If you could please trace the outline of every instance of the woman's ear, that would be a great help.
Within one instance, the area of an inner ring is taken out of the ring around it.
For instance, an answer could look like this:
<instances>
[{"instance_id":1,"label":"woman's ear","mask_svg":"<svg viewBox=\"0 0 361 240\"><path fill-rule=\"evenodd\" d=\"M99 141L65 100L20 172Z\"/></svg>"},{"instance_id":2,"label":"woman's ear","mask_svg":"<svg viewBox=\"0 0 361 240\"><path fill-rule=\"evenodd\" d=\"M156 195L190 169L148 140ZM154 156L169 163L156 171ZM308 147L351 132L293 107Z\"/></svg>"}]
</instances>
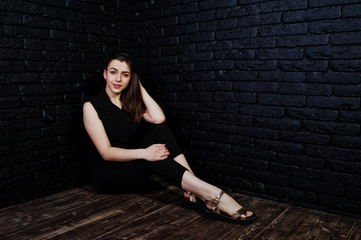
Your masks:
<instances>
[{"instance_id":1,"label":"woman's ear","mask_svg":"<svg viewBox=\"0 0 361 240\"><path fill-rule=\"evenodd\" d=\"M106 76L107 70L105 68L103 71L103 76L104 80L106 80Z\"/></svg>"}]
</instances>

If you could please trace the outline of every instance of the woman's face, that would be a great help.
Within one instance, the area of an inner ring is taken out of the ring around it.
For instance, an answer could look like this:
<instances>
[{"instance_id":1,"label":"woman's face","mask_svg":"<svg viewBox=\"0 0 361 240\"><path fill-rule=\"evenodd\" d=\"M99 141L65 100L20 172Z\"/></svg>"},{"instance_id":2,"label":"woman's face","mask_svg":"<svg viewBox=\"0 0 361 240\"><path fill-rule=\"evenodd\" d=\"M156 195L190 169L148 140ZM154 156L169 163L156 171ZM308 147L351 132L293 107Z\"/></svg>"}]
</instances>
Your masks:
<instances>
[{"instance_id":1,"label":"woman's face","mask_svg":"<svg viewBox=\"0 0 361 240\"><path fill-rule=\"evenodd\" d=\"M123 61L122 62L118 60L112 60L108 65L107 69L103 71L103 76L106 81L106 88L115 94L120 94L128 85L130 81L131 77L131 72L129 67L127 63Z\"/></svg>"}]
</instances>

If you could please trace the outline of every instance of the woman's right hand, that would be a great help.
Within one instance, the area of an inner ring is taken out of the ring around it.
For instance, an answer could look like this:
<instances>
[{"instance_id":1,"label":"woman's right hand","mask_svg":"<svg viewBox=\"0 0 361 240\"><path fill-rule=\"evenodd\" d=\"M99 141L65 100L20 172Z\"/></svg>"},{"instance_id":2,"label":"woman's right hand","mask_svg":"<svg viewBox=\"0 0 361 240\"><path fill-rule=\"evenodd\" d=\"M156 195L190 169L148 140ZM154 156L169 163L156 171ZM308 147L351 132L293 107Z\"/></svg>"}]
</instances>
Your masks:
<instances>
[{"instance_id":1,"label":"woman's right hand","mask_svg":"<svg viewBox=\"0 0 361 240\"><path fill-rule=\"evenodd\" d=\"M166 159L169 155L170 154L168 149L166 148L165 144L154 144L145 149L143 149L143 155L142 159L149 161L158 161Z\"/></svg>"}]
</instances>

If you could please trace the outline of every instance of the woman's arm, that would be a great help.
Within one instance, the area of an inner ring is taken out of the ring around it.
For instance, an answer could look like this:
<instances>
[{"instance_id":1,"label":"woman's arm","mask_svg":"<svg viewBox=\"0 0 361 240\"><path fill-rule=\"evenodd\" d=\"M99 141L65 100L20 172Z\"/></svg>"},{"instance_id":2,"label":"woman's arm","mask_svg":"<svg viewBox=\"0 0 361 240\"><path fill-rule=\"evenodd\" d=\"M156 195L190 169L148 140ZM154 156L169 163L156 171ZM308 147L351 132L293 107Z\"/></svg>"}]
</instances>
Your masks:
<instances>
[{"instance_id":1,"label":"woman's arm","mask_svg":"<svg viewBox=\"0 0 361 240\"><path fill-rule=\"evenodd\" d=\"M130 161L138 159L144 159L148 161L157 161L166 159L169 154L168 149L162 144L156 144L152 145L147 148L143 149L127 149L112 147L109 140L107 136L102 122L99 118L97 113L93 106L90 102L86 102L83 107L83 119L85 128L87 132L94 144L96 148L104 160L109 161L116 161L121 162Z\"/></svg>"},{"instance_id":2,"label":"woman's arm","mask_svg":"<svg viewBox=\"0 0 361 240\"><path fill-rule=\"evenodd\" d=\"M142 85L140 82L140 84L141 92L143 101L146 107L146 111L143 115L143 118L148 122L154 123L155 124L159 124L165 122L165 116L163 111L161 108L155 101L148 93Z\"/></svg>"}]
</instances>

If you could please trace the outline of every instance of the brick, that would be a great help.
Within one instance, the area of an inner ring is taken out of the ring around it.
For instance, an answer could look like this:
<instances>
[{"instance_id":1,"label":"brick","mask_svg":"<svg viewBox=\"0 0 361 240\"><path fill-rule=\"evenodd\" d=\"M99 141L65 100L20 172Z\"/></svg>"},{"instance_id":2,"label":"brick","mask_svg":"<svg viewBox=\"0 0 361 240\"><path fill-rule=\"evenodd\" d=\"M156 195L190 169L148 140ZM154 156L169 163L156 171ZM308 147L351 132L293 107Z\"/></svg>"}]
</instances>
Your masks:
<instances>
[{"instance_id":1,"label":"brick","mask_svg":"<svg viewBox=\"0 0 361 240\"><path fill-rule=\"evenodd\" d=\"M211 52L193 52L195 53L186 54L188 55L183 55L179 56L179 62L191 62L195 61L197 62L211 60L213 59L213 53Z\"/></svg>"},{"instance_id":2,"label":"brick","mask_svg":"<svg viewBox=\"0 0 361 240\"><path fill-rule=\"evenodd\" d=\"M216 31L228 29L235 29L233 28L237 27L237 19L233 18L229 19L222 19L214 21L201 22L200 25L200 31Z\"/></svg>"},{"instance_id":3,"label":"brick","mask_svg":"<svg viewBox=\"0 0 361 240\"><path fill-rule=\"evenodd\" d=\"M347 5L343 6L342 11L342 16L343 18L352 17L360 17L361 15L361 4L357 4L353 5Z\"/></svg>"},{"instance_id":4,"label":"brick","mask_svg":"<svg viewBox=\"0 0 361 240\"><path fill-rule=\"evenodd\" d=\"M231 91L232 89L232 84L231 82L217 81L218 82L210 81L205 81L207 82L193 83L192 84L192 88L196 90L197 91Z\"/></svg>"},{"instance_id":5,"label":"brick","mask_svg":"<svg viewBox=\"0 0 361 240\"><path fill-rule=\"evenodd\" d=\"M258 35L262 37L273 36L293 35L296 34L306 34L308 31L308 24L304 23L297 23L293 24L289 24L271 25L267 25L258 27Z\"/></svg>"},{"instance_id":6,"label":"brick","mask_svg":"<svg viewBox=\"0 0 361 240\"><path fill-rule=\"evenodd\" d=\"M269 118L255 117L254 122L255 126L260 127L270 128L275 129L279 129L292 130L296 131L300 129L301 127L301 121L299 120L287 119Z\"/></svg>"},{"instance_id":7,"label":"brick","mask_svg":"<svg viewBox=\"0 0 361 240\"><path fill-rule=\"evenodd\" d=\"M338 111L336 110L324 109L308 108L302 107L304 108L288 107L286 108L285 109L285 115L288 117L299 119L310 119L317 120L336 121L338 118Z\"/></svg>"},{"instance_id":8,"label":"brick","mask_svg":"<svg viewBox=\"0 0 361 240\"><path fill-rule=\"evenodd\" d=\"M348 149L333 147L327 146L307 145L305 149L306 154L311 156L325 158L335 160L350 162L356 162L361 160L361 152L360 150Z\"/></svg>"},{"instance_id":9,"label":"brick","mask_svg":"<svg viewBox=\"0 0 361 240\"><path fill-rule=\"evenodd\" d=\"M180 37L180 43L184 44L185 43L194 43L210 41L214 41L215 39L213 31L208 33L200 33L192 34Z\"/></svg>"},{"instance_id":10,"label":"brick","mask_svg":"<svg viewBox=\"0 0 361 240\"><path fill-rule=\"evenodd\" d=\"M48 0L50 1L44 0L27 0L30 2L37 3L41 3L41 4L54 6L61 7L65 7L66 0Z\"/></svg>"},{"instance_id":11,"label":"brick","mask_svg":"<svg viewBox=\"0 0 361 240\"><path fill-rule=\"evenodd\" d=\"M217 18L222 18L237 17L253 15L259 14L259 8L256 4L239 6L243 1L242 2L237 4L237 6L225 8L220 8L216 9L215 16Z\"/></svg>"},{"instance_id":12,"label":"brick","mask_svg":"<svg viewBox=\"0 0 361 240\"><path fill-rule=\"evenodd\" d=\"M259 70L275 70L277 67L277 61L273 61L266 60L268 61L260 60L242 60L234 63L236 69L243 71L247 71L252 70L252 71Z\"/></svg>"},{"instance_id":13,"label":"brick","mask_svg":"<svg viewBox=\"0 0 361 240\"><path fill-rule=\"evenodd\" d=\"M59 19L55 19L41 16L29 15L24 15L23 21L25 26L34 27L46 28L47 24L53 29L65 30L66 28L66 22L64 21Z\"/></svg>"},{"instance_id":14,"label":"brick","mask_svg":"<svg viewBox=\"0 0 361 240\"><path fill-rule=\"evenodd\" d=\"M359 186L358 188L354 187L347 187L346 190L346 196L352 199L356 200L360 201L359 200L361 197L361 187Z\"/></svg>"},{"instance_id":15,"label":"brick","mask_svg":"<svg viewBox=\"0 0 361 240\"><path fill-rule=\"evenodd\" d=\"M361 113L357 111L340 111L340 120L343 121L350 122L354 122L356 123L361 121Z\"/></svg>"},{"instance_id":16,"label":"brick","mask_svg":"<svg viewBox=\"0 0 361 240\"><path fill-rule=\"evenodd\" d=\"M230 163L236 163L245 168L259 170L267 170L268 168L268 161L261 160L252 158L249 158L237 156L229 156L231 157L227 158Z\"/></svg>"},{"instance_id":17,"label":"brick","mask_svg":"<svg viewBox=\"0 0 361 240\"><path fill-rule=\"evenodd\" d=\"M275 141L263 139L255 139L255 143L254 145L255 147L269 150L282 153L293 154L302 154L303 152L303 146L302 144L294 143L279 141Z\"/></svg>"},{"instance_id":18,"label":"brick","mask_svg":"<svg viewBox=\"0 0 361 240\"><path fill-rule=\"evenodd\" d=\"M66 7L69 9L73 9L87 12L88 13L95 13L100 14L101 12L101 5L99 4L94 4L87 2L73 1L69 1L67 0L66 3Z\"/></svg>"},{"instance_id":19,"label":"brick","mask_svg":"<svg viewBox=\"0 0 361 240\"><path fill-rule=\"evenodd\" d=\"M265 184L255 181L248 180L243 178L235 177L225 177L224 180L224 184L228 185L226 186L231 186L235 187L237 192L242 192L249 191L256 192L260 193L265 192ZM237 173L240 174L240 171ZM234 184L237 183L237 185Z\"/></svg>"},{"instance_id":20,"label":"brick","mask_svg":"<svg viewBox=\"0 0 361 240\"><path fill-rule=\"evenodd\" d=\"M308 132L296 131L298 132L292 131L281 131L280 135L280 139L283 141L302 143L307 144L307 143L311 144L315 144L326 145L330 143L330 137L327 135L320 134L316 134L313 132Z\"/></svg>"},{"instance_id":21,"label":"brick","mask_svg":"<svg viewBox=\"0 0 361 240\"><path fill-rule=\"evenodd\" d=\"M277 12L279 13L272 13L260 14L249 16L241 17L237 19L237 26L240 27L257 26L261 25L265 22L267 22L269 24L276 24L281 23L281 13Z\"/></svg>"},{"instance_id":22,"label":"brick","mask_svg":"<svg viewBox=\"0 0 361 240\"><path fill-rule=\"evenodd\" d=\"M306 52L306 56L310 59L314 60L331 59L359 59L361 56L361 47L357 46L345 46L341 47L311 47L307 48Z\"/></svg>"},{"instance_id":23,"label":"brick","mask_svg":"<svg viewBox=\"0 0 361 240\"><path fill-rule=\"evenodd\" d=\"M214 54L214 59L218 60L225 59L233 60L250 59L254 59L255 54L253 50L223 50L221 51L215 51Z\"/></svg>"},{"instance_id":24,"label":"brick","mask_svg":"<svg viewBox=\"0 0 361 240\"><path fill-rule=\"evenodd\" d=\"M238 114L222 113L212 113L211 118L212 122L219 123L227 123L234 124L236 123L240 125L241 126L248 126L252 124L252 117L247 115Z\"/></svg>"},{"instance_id":25,"label":"brick","mask_svg":"<svg viewBox=\"0 0 361 240\"><path fill-rule=\"evenodd\" d=\"M331 144L338 147L355 148L360 148L361 146L361 138L357 136L337 136L337 135L331 137Z\"/></svg>"},{"instance_id":26,"label":"brick","mask_svg":"<svg viewBox=\"0 0 361 240\"><path fill-rule=\"evenodd\" d=\"M278 84L277 83L265 82L234 82L233 85L233 89L234 91L245 92L258 92L267 93L277 92L278 88Z\"/></svg>"},{"instance_id":27,"label":"brick","mask_svg":"<svg viewBox=\"0 0 361 240\"><path fill-rule=\"evenodd\" d=\"M3 73L18 73L25 72L26 68L25 67L24 61L14 60L0 60L0 72Z\"/></svg>"},{"instance_id":28,"label":"brick","mask_svg":"<svg viewBox=\"0 0 361 240\"><path fill-rule=\"evenodd\" d=\"M217 124L213 123L206 122L199 124L199 129L201 130L205 130L217 133L234 134L236 131L237 127L236 125L226 124L220 124L222 123ZM201 109L203 109L202 107Z\"/></svg>"},{"instance_id":29,"label":"brick","mask_svg":"<svg viewBox=\"0 0 361 240\"><path fill-rule=\"evenodd\" d=\"M325 163L326 163L325 159L321 158L312 157L304 155L292 155L288 154L278 153L277 156L277 161L283 164L300 166L302 167L306 167L316 169L324 169L326 165Z\"/></svg>"},{"instance_id":30,"label":"brick","mask_svg":"<svg viewBox=\"0 0 361 240\"><path fill-rule=\"evenodd\" d=\"M261 72L258 74L258 81L267 82L275 82L277 83L277 90L278 88L278 84L277 82L284 82L282 81L290 82L288 81L295 82L304 82L306 78L304 73L282 73L277 70L273 71Z\"/></svg>"},{"instance_id":31,"label":"brick","mask_svg":"<svg viewBox=\"0 0 361 240\"><path fill-rule=\"evenodd\" d=\"M298 166L287 165L271 162L270 165L270 169L269 167L270 172L280 174L280 175L291 176L309 179L316 180L320 180L321 178L321 172L322 171L309 168L298 167Z\"/></svg>"},{"instance_id":32,"label":"brick","mask_svg":"<svg viewBox=\"0 0 361 240\"><path fill-rule=\"evenodd\" d=\"M303 123L303 127L307 130L313 132L323 133L327 134L327 133L343 135L349 135L351 136L359 134L360 130L360 126L359 124L345 123L327 122L311 121L304 120Z\"/></svg>"},{"instance_id":33,"label":"brick","mask_svg":"<svg viewBox=\"0 0 361 240\"><path fill-rule=\"evenodd\" d=\"M240 126L237 129L237 134L244 136L246 136L258 138L262 139L275 140L279 139L279 132L278 130L262 128L252 127L248 126L244 127Z\"/></svg>"},{"instance_id":34,"label":"brick","mask_svg":"<svg viewBox=\"0 0 361 240\"><path fill-rule=\"evenodd\" d=\"M198 10L205 10L214 8L218 8L231 7L236 6L237 2L236 0L221 0L217 1L207 0L205 1L203 1L198 4Z\"/></svg>"},{"instance_id":35,"label":"brick","mask_svg":"<svg viewBox=\"0 0 361 240\"><path fill-rule=\"evenodd\" d=\"M257 29L253 27L249 27L251 28L237 28L229 30L217 31L215 35L215 39L218 40L230 40L234 39L247 38L256 37L257 33Z\"/></svg>"},{"instance_id":36,"label":"brick","mask_svg":"<svg viewBox=\"0 0 361 240\"><path fill-rule=\"evenodd\" d=\"M279 48L275 49L264 49L256 51L256 55L257 59L303 59L304 56L303 49L294 49L282 48Z\"/></svg>"},{"instance_id":37,"label":"brick","mask_svg":"<svg viewBox=\"0 0 361 240\"><path fill-rule=\"evenodd\" d=\"M290 180L290 185L296 188L307 191L318 193L322 193L335 196L342 196L344 193L345 189L344 185L338 184L330 184L325 182L313 180L304 179L295 177L291 177Z\"/></svg>"},{"instance_id":38,"label":"brick","mask_svg":"<svg viewBox=\"0 0 361 240\"><path fill-rule=\"evenodd\" d=\"M277 46L280 47L292 47L313 46L318 46L327 45L329 42L329 36L326 34L311 34L307 35L298 35L282 36L278 36L277 39Z\"/></svg>"},{"instance_id":39,"label":"brick","mask_svg":"<svg viewBox=\"0 0 361 240\"><path fill-rule=\"evenodd\" d=\"M336 61L332 61L330 65L332 70L339 72L360 72L361 70L361 61L359 60L334 60Z\"/></svg>"},{"instance_id":40,"label":"brick","mask_svg":"<svg viewBox=\"0 0 361 240\"><path fill-rule=\"evenodd\" d=\"M264 106L252 104L241 104L239 108L239 112L244 114L257 116L272 117L282 117L284 114L284 109L283 107L273 106Z\"/></svg>"},{"instance_id":41,"label":"brick","mask_svg":"<svg viewBox=\"0 0 361 240\"><path fill-rule=\"evenodd\" d=\"M311 1L309 5L311 7L315 7L330 6L346 4L350 4L360 2L357 0L344 0L340 1L336 0L320 0L318 1Z\"/></svg>"},{"instance_id":42,"label":"brick","mask_svg":"<svg viewBox=\"0 0 361 240\"><path fill-rule=\"evenodd\" d=\"M197 50L200 51L206 51L223 50L232 49L233 47L232 43L228 41L222 42L214 41L210 41L212 42L202 42L198 43L195 45Z\"/></svg>"},{"instance_id":43,"label":"brick","mask_svg":"<svg viewBox=\"0 0 361 240\"><path fill-rule=\"evenodd\" d=\"M1 121L1 124L0 129L2 133L7 132L19 130L24 130L26 128L24 119L19 119L13 120L14 119L10 120ZM2 105L4 104L2 103L1 103Z\"/></svg>"},{"instance_id":44,"label":"brick","mask_svg":"<svg viewBox=\"0 0 361 240\"><path fill-rule=\"evenodd\" d=\"M4 28L5 35L10 37L19 38L25 37L41 39L45 39L49 38L49 29L45 29L29 27L25 27L24 25L5 25Z\"/></svg>"},{"instance_id":45,"label":"brick","mask_svg":"<svg viewBox=\"0 0 361 240\"><path fill-rule=\"evenodd\" d=\"M18 95L19 91L17 86L15 85L2 85L0 91L0 95L3 97L7 96L11 96Z\"/></svg>"},{"instance_id":46,"label":"brick","mask_svg":"<svg viewBox=\"0 0 361 240\"><path fill-rule=\"evenodd\" d=\"M322 179L326 182L328 182L334 184L342 184L346 186L361 187L361 176L352 174L342 173L340 173L335 171L326 170L322 171Z\"/></svg>"},{"instance_id":47,"label":"brick","mask_svg":"<svg viewBox=\"0 0 361 240\"><path fill-rule=\"evenodd\" d=\"M340 33L332 34L330 37L330 41L331 45L337 45L356 44L360 44L361 42L361 32L348 32L346 33ZM353 50L351 46L350 50Z\"/></svg>"},{"instance_id":48,"label":"brick","mask_svg":"<svg viewBox=\"0 0 361 240\"><path fill-rule=\"evenodd\" d=\"M361 97L361 84L356 84L358 85L336 85L334 88L334 90L335 96L356 97Z\"/></svg>"},{"instance_id":49,"label":"brick","mask_svg":"<svg viewBox=\"0 0 361 240\"><path fill-rule=\"evenodd\" d=\"M226 60L224 61L220 61L204 62L200 62L195 65L195 69L199 71L206 70L230 70L234 69L233 62L233 61Z\"/></svg>"},{"instance_id":50,"label":"brick","mask_svg":"<svg viewBox=\"0 0 361 240\"><path fill-rule=\"evenodd\" d=\"M314 73L309 73L307 76L307 80L308 82L319 83L326 83L345 84L354 84L361 83L361 73L340 73L336 72L332 73L324 73L312 72Z\"/></svg>"},{"instance_id":51,"label":"brick","mask_svg":"<svg viewBox=\"0 0 361 240\"><path fill-rule=\"evenodd\" d=\"M287 176L275 174L269 172L257 171L259 170L246 169L248 170L244 172L244 177L251 180L273 184L277 184L279 186L287 186L289 182L289 177Z\"/></svg>"},{"instance_id":52,"label":"brick","mask_svg":"<svg viewBox=\"0 0 361 240\"><path fill-rule=\"evenodd\" d=\"M177 15L181 14L181 15L186 13L193 12L197 11L197 4L195 3L188 3L188 4L172 6L166 8L165 7L163 11L165 16L173 15Z\"/></svg>"},{"instance_id":53,"label":"brick","mask_svg":"<svg viewBox=\"0 0 361 240\"><path fill-rule=\"evenodd\" d=\"M301 95L305 95L310 96L310 95L321 96L331 96L333 88L333 85L329 84L320 84L300 83L280 83L279 86L279 92L283 94Z\"/></svg>"},{"instance_id":54,"label":"brick","mask_svg":"<svg viewBox=\"0 0 361 240\"><path fill-rule=\"evenodd\" d=\"M305 106L306 102L306 97L304 96L283 95L277 94L258 94L257 98L257 102L263 105L268 105L287 106Z\"/></svg>"},{"instance_id":55,"label":"brick","mask_svg":"<svg viewBox=\"0 0 361 240\"><path fill-rule=\"evenodd\" d=\"M288 71L313 72L318 72L327 71L328 67L328 61L309 61L301 60L303 61L293 60L280 60L279 63L279 68L284 71Z\"/></svg>"},{"instance_id":56,"label":"brick","mask_svg":"<svg viewBox=\"0 0 361 240\"><path fill-rule=\"evenodd\" d=\"M295 201L299 201L301 198L303 202L317 204L318 200L317 194L307 191L300 191L302 190L291 188L293 187L278 186L270 184L267 184L266 188L266 192L267 194L271 194L279 197L283 199L290 199Z\"/></svg>"},{"instance_id":57,"label":"brick","mask_svg":"<svg viewBox=\"0 0 361 240\"><path fill-rule=\"evenodd\" d=\"M328 19L333 19L340 18L341 14L341 8L339 7L324 7L322 8L315 8L309 9L302 11L297 11L287 12L283 13L282 18L283 22L288 23L310 21Z\"/></svg>"},{"instance_id":58,"label":"brick","mask_svg":"<svg viewBox=\"0 0 361 240\"><path fill-rule=\"evenodd\" d=\"M222 70L217 72L216 76L215 76L217 80L228 81L232 81L235 83L232 84L237 84L236 82L241 81L254 81L258 78L257 77L255 72L243 71L232 70L230 71L222 71ZM242 91L242 90L238 88L237 91Z\"/></svg>"},{"instance_id":59,"label":"brick","mask_svg":"<svg viewBox=\"0 0 361 240\"><path fill-rule=\"evenodd\" d=\"M260 5L260 8L261 12L270 12L277 11L275 12L289 10L306 9L307 7L307 2L300 0L296 0L294 1L286 2L282 2L282 3L277 1L273 2L265 2Z\"/></svg>"},{"instance_id":60,"label":"brick","mask_svg":"<svg viewBox=\"0 0 361 240\"><path fill-rule=\"evenodd\" d=\"M77 11L68 10L66 11L62 11L62 9L60 8L49 6L44 6L44 16L48 17L74 21L83 22L85 21L85 14Z\"/></svg>"},{"instance_id":61,"label":"brick","mask_svg":"<svg viewBox=\"0 0 361 240\"><path fill-rule=\"evenodd\" d=\"M313 107L317 107L326 108L352 110L359 109L360 107L360 103L359 99L355 98L343 97L333 97L313 96L309 96L307 99L307 106Z\"/></svg>"},{"instance_id":62,"label":"brick","mask_svg":"<svg viewBox=\"0 0 361 240\"><path fill-rule=\"evenodd\" d=\"M0 44L0 48L8 48L13 49L13 48L17 49L22 48L20 49L24 48L24 43L23 39L17 38L4 37L5 34L1 34L3 35L1 38Z\"/></svg>"},{"instance_id":63,"label":"brick","mask_svg":"<svg viewBox=\"0 0 361 240\"><path fill-rule=\"evenodd\" d=\"M327 20L318 22L314 22L310 23L309 28L311 33L319 34L322 33L335 33L342 32L355 31L359 31L359 30L361 26L361 22L356 19L345 19L341 21L339 20Z\"/></svg>"},{"instance_id":64,"label":"brick","mask_svg":"<svg viewBox=\"0 0 361 240\"><path fill-rule=\"evenodd\" d=\"M253 38L247 38L237 39L233 40L234 47L240 49L249 48L253 49L254 47L255 49L262 48L268 48L275 47L276 45L276 37L264 37L260 38L256 37L251 37Z\"/></svg>"},{"instance_id":65,"label":"brick","mask_svg":"<svg viewBox=\"0 0 361 240\"><path fill-rule=\"evenodd\" d=\"M255 103L256 101L256 95L251 93L247 93L231 92L223 92L221 93L217 93L212 95L213 100L217 102L230 102L249 103Z\"/></svg>"}]
</instances>

